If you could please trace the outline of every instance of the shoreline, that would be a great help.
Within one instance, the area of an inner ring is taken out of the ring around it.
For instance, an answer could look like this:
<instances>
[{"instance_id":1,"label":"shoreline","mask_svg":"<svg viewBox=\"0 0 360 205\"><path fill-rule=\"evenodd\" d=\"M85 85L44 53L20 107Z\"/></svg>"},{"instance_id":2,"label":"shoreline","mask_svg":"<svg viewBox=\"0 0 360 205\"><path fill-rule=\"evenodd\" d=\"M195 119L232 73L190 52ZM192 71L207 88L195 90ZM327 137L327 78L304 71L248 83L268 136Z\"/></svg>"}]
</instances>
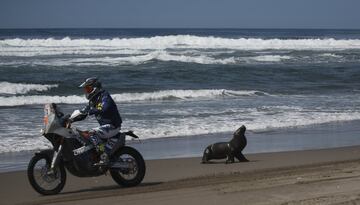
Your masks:
<instances>
[{"instance_id":1,"label":"shoreline","mask_svg":"<svg viewBox=\"0 0 360 205\"><path fill-rule=\"evenodd\" d=\"M342 147L360 145L360 120L354 120L356 121L338 122L297 127L275 129L263 132L247 130L246 135L248 143L243 152L246 154L263 153L288 151L309 150ZM141 153L146 160L163 159L174 159L188 157L198 157L202 156L204 148L208 145L216 142L227 141L231 138L232 133L218 133L216 134L211 134L192 136L186 136L166 138L156 138L143 140L140 142L136 140L128 140L127 145L134 147ZM26 170L28 162L36 151L24 151L22 152L4 153L0 154L0 173L4 173L14 171Z\"/></svg>"},{"instance_id":2,"label":"shoreline","mask_svg":"<svg viewBox=\"0 0 360 205\"><path fill-rule=\"evenodd\" d=\"M167 204L171 203L170 199L159 197L164 194L185 194L183 199L173 204L181 204L182 200L191 199L190 204L201 203L207 201L207 197L217 197L208 194L188 197L187 190L197 191L201 192L208 189L215 190L220 187L224 189L236 189L235 183L240 183L241 191L229 191L230 195L245 194L268 180L275 184L285 176L287 180L292 180L301 185L314 186L306 180L315 180L314 183L335 180L331 177L326 177L336 173L344 173L358 178L354 183L360 183L360 146L314 150L268 153L250 154L246 155L250 162L244 163L225 164L223 159L210 164L200 164L200 158L186 158L151 160L146 160L147 172L144 181L140 186L131 188L122 188L117 186L110 176L105 176L86 178L78 178L68 174L67 182L64 189L60 194L53 196L40 196L29 185L25 171L8 172L0 174L1 185L0 192L1 204L65 204L71 202L71 204L97 204L105 201L109 204L129 204L137 202L133 204L158 204ZM320 179L312 179L315 172L321 174ZM342 171L351 168L357 171ZM148 201L144 195L149 196L152 200ZM255 199L248 196L250 202ZM349 180L346 177L338 180ZM16 193L22 194L20 198ZM270 188L270 192L275 191Z\"/></svg>"}]
</instances>

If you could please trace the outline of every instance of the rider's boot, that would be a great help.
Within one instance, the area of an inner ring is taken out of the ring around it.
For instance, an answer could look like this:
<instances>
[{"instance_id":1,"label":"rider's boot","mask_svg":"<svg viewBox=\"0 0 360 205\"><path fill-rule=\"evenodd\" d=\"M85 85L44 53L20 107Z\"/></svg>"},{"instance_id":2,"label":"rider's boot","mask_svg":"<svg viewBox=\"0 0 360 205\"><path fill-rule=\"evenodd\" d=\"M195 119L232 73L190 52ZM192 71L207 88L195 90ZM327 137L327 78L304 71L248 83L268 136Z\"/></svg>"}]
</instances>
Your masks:
<instances>
[{"instance_id":1,"label":"rider's boot","mask_svg":"<svg viewBox=\"0 0 360 205\"><path fill-rule=\"evenodd\" d=\"M109 164L109 160L110 162L109 158L111 151L111 147L108 146L108 142L106 145L102 144L101 150L102 154L100 156L100 160L98 164L102 166L110 165Z\"/></svg>"},{"instance_id":2,"label":"rider's boot","mask_svg":"<svg viewBox=\"0 0 360 205\"><path fill-rule=\"evenodd\" d=\"M109 165L109 157L107 153L105 152L103 152L100 156L100 160L97 164L96 162L96 165L101 166L105 166Z\"/></svg>"},{"instance_id":3,"label":"rider's boot","mask_svg":"<svg viewBox=\"0 0 360 205\"><path fill-rule=\"evenodd\" d=\"M90 135L90 140L93 144L97 152L97 153L101 154L99 162L98 162L93 165L98 166L105 166L109 164L109 158L106 152L105 147L101 140L96 135L92 135L91 137Z\"/></svg>"}]
</instances>

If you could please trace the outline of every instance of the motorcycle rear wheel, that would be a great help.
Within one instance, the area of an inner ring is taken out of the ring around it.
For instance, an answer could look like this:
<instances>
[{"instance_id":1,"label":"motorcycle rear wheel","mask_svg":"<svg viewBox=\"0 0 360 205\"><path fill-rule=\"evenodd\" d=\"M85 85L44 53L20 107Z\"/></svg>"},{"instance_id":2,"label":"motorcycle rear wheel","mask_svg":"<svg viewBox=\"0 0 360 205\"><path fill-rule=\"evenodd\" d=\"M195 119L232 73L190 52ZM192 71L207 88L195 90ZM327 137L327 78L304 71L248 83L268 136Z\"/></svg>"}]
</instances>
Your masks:
<instances>
[{"instance_id":1,"label":"motorcycle rear wheel","mask_svg":"<svg viewBox=\"0 0 360 205\"><path fill-rule=\"evenodd\" d=\"M27 171L28 178L31 185L37 192L43 195L51 195L58 194L63 188L65 184L66 180L66 172L64 166L60 165L54 168L54 172L49 174L51 163L50 157L44 154L39 154L41 155L36 155L30 160Z\"/></svg>"},{"instance_id":2,"label":"motorcycle rear wheel","mask_svg":"<svg viewBox=\"0 0 360 205\"><path fill-rule=\"evenodd\" d=\"M132 167L132 168L125 172L124 171L116 170L110 170L110 173L114 181L116 182L121 186L126 187L130 187L135 186L141 183L145 175L146 169L145 162L142 156L136 149L129 147L124 146L126 147L121 148L118 152L114 154L113 158L117 160L118 161L124 162L125 161L129 162L129 166Z\"/></svg>"}]
</instances>

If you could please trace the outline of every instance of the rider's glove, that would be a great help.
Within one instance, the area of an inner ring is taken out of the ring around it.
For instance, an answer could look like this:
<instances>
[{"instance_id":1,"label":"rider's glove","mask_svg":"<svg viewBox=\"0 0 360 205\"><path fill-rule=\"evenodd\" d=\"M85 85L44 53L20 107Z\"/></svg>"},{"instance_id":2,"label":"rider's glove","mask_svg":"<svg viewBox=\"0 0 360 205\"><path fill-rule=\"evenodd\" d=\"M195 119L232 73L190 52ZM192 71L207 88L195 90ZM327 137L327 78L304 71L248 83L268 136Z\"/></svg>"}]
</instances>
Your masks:
<instances>
[{"instance_id":1,"label":"rider's glove","mask_svg":"<svg viewBox=\"0 0 360 205\"><path fill-rule=\"evenodd\" d=\"M67 120L68 123L73 123L75 121L73 119L69 118Z\"/></svg>"},{"instance_id":2,"label":"rider's glove","mask_svg":"<svg viewBox=\"0 0 360 205\"><path fill-rule=\"evenodd\" d=\"M86 115L89 111L90 109L90 106L88 105L79 111L82 113L86 113Z\"/></svg>"}]
</instances>

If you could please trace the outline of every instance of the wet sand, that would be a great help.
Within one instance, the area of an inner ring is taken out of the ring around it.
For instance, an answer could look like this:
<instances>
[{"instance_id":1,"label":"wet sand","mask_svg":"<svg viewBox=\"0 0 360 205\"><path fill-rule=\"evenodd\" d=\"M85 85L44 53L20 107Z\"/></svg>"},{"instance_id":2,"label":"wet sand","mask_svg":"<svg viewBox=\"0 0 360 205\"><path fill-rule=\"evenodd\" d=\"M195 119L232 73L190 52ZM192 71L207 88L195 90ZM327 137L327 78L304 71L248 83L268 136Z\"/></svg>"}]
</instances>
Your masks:
<instances>
[{"instance_id":1,"label":"wet sand","mask_svg":"<svg viewBox=\"0 0 360 205\"><path fill-rule=\"evenodd\" d=\"M224 160L211 164L200 164L200 158L191 158L150 160L146 161L147 165L147 173L141 186L130 188L120 188L112 180L110 176L106 176L90 178L79 178L69 175L64 190L56 196L40 196L30 186L27 180L26 172L22 171L5 173L0 174L0 204L155 204L266 204L343 204L360 203L360 146L317 150L253 154L246 155L252 162L244 163L224 164Z\"/></svg>"}]
</instances>

